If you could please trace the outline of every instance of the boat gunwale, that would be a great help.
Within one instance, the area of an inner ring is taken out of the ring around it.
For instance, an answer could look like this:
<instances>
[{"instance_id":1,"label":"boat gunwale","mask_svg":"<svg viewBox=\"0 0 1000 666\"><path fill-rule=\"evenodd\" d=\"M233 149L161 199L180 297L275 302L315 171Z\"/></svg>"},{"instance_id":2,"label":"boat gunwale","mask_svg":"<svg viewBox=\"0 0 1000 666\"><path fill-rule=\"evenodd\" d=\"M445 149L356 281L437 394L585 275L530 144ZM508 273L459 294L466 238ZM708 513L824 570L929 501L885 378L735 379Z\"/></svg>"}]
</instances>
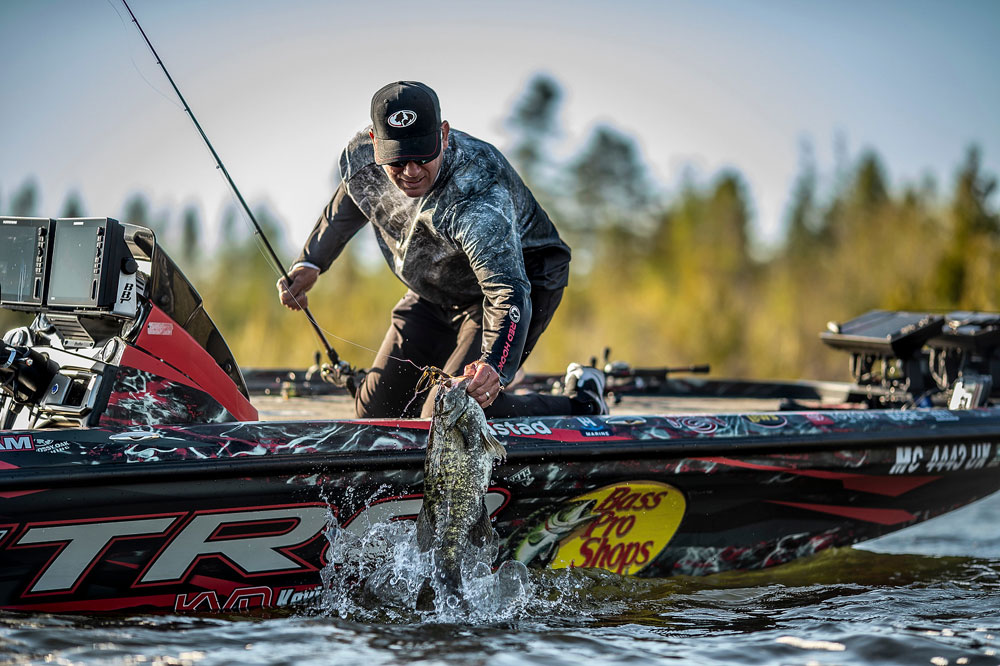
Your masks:
<instances>
[{"instance_id":1,"label":"boat gunwale","mask_svg":"<svg viewBox=\"0 0 1000 666\"><path fill-rule=\"evenodd\" d=\"M506 465L563 462L588 462L621 459L625 460L714 456L722 454L745 456L778 454L789 455L852 449L923 445L1000 443L1000 434L995 423L951 423L945 431L903 429L885 432L864 431L781 435L745 435L722 438L677 438L666 440L618 440L600 443L564 442L556 445L527 437L509 437ZM422 447L403 450L379 450L317 453L283 453L266 452L261 455L177 461L138 460L10 469L0 471L0 492L69 487L165 482L184 482L196 479L336 474L340 472L415 469L422 471L426 451Z\"/></svg>"}]
</instances>

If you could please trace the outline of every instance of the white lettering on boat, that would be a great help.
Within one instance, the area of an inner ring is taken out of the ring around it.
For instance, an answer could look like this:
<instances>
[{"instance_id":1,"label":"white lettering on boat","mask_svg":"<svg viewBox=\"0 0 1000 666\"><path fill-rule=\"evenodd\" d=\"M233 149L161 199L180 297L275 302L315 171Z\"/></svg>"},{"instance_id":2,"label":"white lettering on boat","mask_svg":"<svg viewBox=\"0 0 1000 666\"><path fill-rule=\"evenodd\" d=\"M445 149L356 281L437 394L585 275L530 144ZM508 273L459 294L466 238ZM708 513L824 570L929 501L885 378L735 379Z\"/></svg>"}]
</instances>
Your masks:
<instances>
[{"instance_id":1,"label":"white lettering on boat","mask_svg":"<svg viewBox=\"0 0 1000 666\"><path fill-rule=\"evenodd\" d=\"M492 434L499 436L540 435L545 435L552 434L552 430L542 421L538 421L531 423L522 422L516 423L488 423L487 425Z\"/></svg>"},{"instance_id":2,"label":"white lettering on boat","mask_svg":"<svg viewBox=\"0 0 1000 666\"><path fill-rule=\"evenodd\" d=\"M931 447L914 446L910 447L902 446L896 448L896 460L889 473L895 475L921 472L928 473L982 469L990 459L992 445L988 443L968 444L938 445Z\"/></svg>"},{"instance_id":3,"label":"white lettering on boat","mask_svg":"<svg viewBox=\"0 0 1000 666\"><path fill-rule=\"evenodd\" d=\"M304 544L322 532L327 524L327 506L294 506L272 509L197 514L179 531L147 569L140 579L139 584L161 583L180 581L199 560L205 557L219 557L245 575L299 571L309 567L305 562L280 551ZM262 523L268 523L278 528L262 535L246 535L247 529L259 529ZM236 530L230 535L225 535L225 529ZM281 528L290 524L292 529ZM242 533L239 526L245 526Z\"/></svg>"},{"instance_id":4,"label":"white lettering on boat","mask_svg":"<svg viewBox=\"0 0 1000 666\"><path fill-rule=\"evenodd\" d=\"M319 598L322 592L322 586L302 588L273 588L265 586L235 588L224 603L220 601L218 593L213 589L192 594L180 593L175 598L174 610L179 612L218 611L225 609L242 610L265 607L278 607L301 604Z\"/></svg>"},{"instance_id":5,"label":"white lettering on boat","mask_svg":"<svg viewBox=\"0 0 1000 666\"><path fill-rule=\"evenodd\" d=\"M29 526L14 547L60 546L27 591L27 594L47 593L73 590L92 567L116 539L163 534L176 520L177 516L118 520L103 522L83 521L69 524Z\"/></svg>"},{"instance_id":6,"label":"white lettering on boat","mask_svg":"<svg viewBox=\"0 0 1000 666\"><path fill-rule=\"evenodd\" d=\"M11 436L5 435L0 438L0 450L9 451L26 451L35 449L34 441L30 435L17 435Z\"/></svg>"},{"instance_id":7,"label":"white lettering on boat","mask_svg":"<svg viewBox=\"0 0 1000 666\"><path fill-rule=\"evenodd\" d=\"M29 523L7 547L43 549L36 561L44 562L24 593L25 597L75 592L119 540L147 541L135 549L151 553L131 589L186 582L203 559L220 561L242 577L313 572L319 568L297 552L322 536L328 526L330 507L324 503L251 507L221 511L214 510L117 517L100 520L89 519L60 522ZM295 604L312 598L311 588L276 588L256 586L236 588L223 602L214 590L178 594L175 598L176 611L239 609ZM342 524L346 531L361 535L375 523L416 517L423 501L420 494L386 498L363 508ZM493 516L509 501L509 492L493 488L484 497L488 512ZM0 538L9 529L17 530L16 524L0 529Z\"/></svg>"},{"instance_id":8,"label":"white lettering on boat","mask_svg":"<svg viewBox=\"0 0 1000 666\"><path fill-rule=\"evenodd\" d=\"M273 507L255 507L242 510L197 512L114 518L106 521L84 520L58 524L44 523L29 524L11 548L48 548L54 551L26 591L26 595L72 592L98 563L116 540L168 537L165 545L156 552L136 583L136 587L183 581L200 560L215 557L245 576L317 570L315 566L289 552L321 536L326 527L329 508L324 503ZM204 594L177 600L185 608L194 608L211 602ZM257 599L245 602L257 606ZM264 595L258 590L252 594Z\"/></svg>"}]
</instances>

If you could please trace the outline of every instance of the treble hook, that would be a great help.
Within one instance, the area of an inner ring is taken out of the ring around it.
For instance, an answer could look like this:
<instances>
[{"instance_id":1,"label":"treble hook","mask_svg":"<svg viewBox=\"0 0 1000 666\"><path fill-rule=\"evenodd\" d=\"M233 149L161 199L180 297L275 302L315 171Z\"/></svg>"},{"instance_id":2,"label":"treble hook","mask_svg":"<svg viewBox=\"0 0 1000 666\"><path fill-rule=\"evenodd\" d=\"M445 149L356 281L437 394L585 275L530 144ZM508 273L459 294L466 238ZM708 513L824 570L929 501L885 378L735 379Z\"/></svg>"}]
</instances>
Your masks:
<instances>
[{"instance_id":1,"label":"treble hook","mask_svg":"<svg viewBox=\"0 0 1000 666\"><path fill-rule=\"evenodd\" d=\"M435 366L428 365L422 368L423 372L415 387L415 392L418 394L433 387L435 384L442 383L453 377L447 374L441 369Z\"/></svg>"}]
</instances>

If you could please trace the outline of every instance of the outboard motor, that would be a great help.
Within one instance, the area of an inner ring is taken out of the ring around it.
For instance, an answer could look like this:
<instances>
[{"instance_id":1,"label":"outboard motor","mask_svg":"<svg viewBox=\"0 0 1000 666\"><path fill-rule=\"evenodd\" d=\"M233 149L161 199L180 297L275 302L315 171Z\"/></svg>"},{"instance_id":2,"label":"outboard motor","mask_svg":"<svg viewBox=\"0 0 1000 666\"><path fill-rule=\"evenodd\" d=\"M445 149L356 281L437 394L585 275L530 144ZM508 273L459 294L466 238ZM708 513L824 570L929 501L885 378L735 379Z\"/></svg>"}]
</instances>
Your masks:
<instances>
[{"instance_id":1,"label":"outboard motor","mask_svg":"<svg viewBox=\"0 0 1000 666\"><path fill-rule=\"evenodd\" d=\"M827 331L819 335L825 344L849 353L851 374L858 387L865 392L872 407L945 405L954 410L988 406L992 399L1000 398L1000 314L961 311L942 314L875 310L843 323L830 323Z\"/></svg>"},{"instance_id":2,"label":"outboard motor","mask_svg":"<svg viewBox=\"0 0 1000 666\"><path fill-rule=\"evenodd\" d=\"M37 313L32 325L6 332L0 355L0 429L69 426L182 424L256 419L243 379L226 343L202 307L200 295L156 242L151 230L106 218L58 219L39 218L0 218L0 307Z\"/></svg>"}]
</instances>

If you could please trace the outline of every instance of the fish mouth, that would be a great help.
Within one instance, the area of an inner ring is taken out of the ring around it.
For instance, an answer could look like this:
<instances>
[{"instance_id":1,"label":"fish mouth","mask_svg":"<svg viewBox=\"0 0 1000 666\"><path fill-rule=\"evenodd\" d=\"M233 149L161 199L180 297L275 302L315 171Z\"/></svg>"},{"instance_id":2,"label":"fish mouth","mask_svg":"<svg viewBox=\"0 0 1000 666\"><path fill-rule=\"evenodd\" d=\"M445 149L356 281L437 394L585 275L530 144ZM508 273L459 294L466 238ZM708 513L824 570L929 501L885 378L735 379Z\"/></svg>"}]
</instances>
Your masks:
<instances>
[{"instance_id":1,"label":"fish mouth","mask_svg":"<svg viewBox=\"0 0 1000 666\"><path fill-rule=\"evenodd\" d=\"M469 400L458 400L449 405L448 398L453 390L461 390L461 382L468 379L465 377L449 377L449 378L441 380L438 392L434 399L434 411L440 415L450 427L454 426L458 419L465 413L469 406Z\"/></svg>"}]
</instances>

